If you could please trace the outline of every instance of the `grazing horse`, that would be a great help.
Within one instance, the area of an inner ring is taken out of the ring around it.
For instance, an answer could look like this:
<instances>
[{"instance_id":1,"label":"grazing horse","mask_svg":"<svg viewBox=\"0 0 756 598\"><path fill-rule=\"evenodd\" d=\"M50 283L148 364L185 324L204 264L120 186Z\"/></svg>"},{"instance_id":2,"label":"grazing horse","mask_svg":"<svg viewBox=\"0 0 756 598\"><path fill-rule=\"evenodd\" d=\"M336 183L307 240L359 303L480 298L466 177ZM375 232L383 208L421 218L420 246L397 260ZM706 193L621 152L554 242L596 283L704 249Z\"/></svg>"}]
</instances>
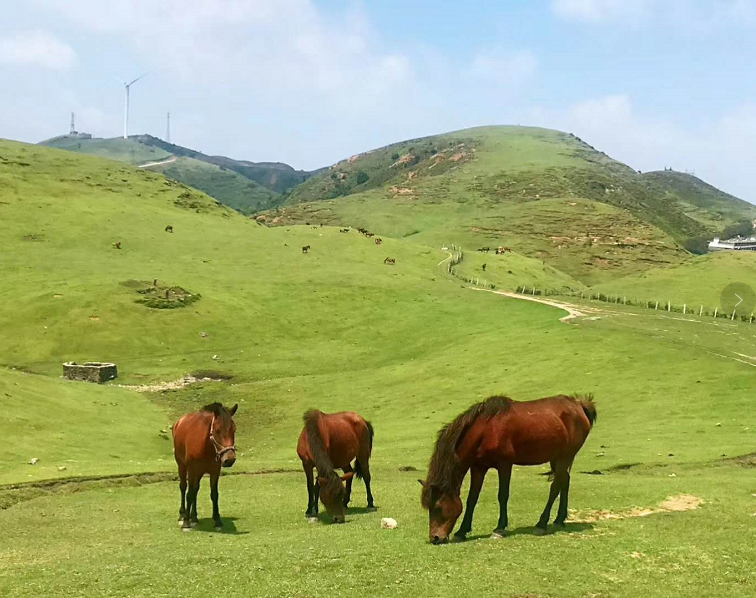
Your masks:
<instances>
[{"instance_id":1,"label":"grazing horse","mask_svg":"<svg viewBox=\"0 0 756 598\"><path fill-rule=\"evenodd\" d=\"M348 233L352 230L349 228L344 228L339 230L341 231L339 232L344 233Z\"/></svg>"},{"instance_id":2,"label":"grazing horse","mask_svg":"<svg viewBox=\"0 0 756 598\"><path fill-rule=\"evenodd\" d=\"M117 249L121 249L121 242L119 241L120 242L115 242L112 244L113 248Z\"/></svg>"},{"instance_id":3,"label":"grazing horse","mask_svg":"<svg viewBox=\"0 0 756 598\"><path fill-rule=\"evenodd\" d=\"M499 520L492 537L503 537L508 523L507 506L512 466L550 463L553 480L546 506L536 526L538 535L545 534L554 500L561 494L555 525L563 526L568 513L568 499L571 466L575 457L587 438L597 417L592 395L582 396L560 395L533 401L518 402L502 396L494 396L474 405L440 430L425 481L419 480L422 486L422 504L429 512L429 534L432 545L445 543L463 509L460 492L464 477L471 470L471 480L464 518L455 536L462 541L471 530L474 510L488 469L497 469L499 477Z\"/></svg>"},{"instance_id":4,"label":"grazing horse","mask_svg":"<svg viewBox=\"0 0 756 598\"><path fill-rule=\"evenodd\" d=\"M172 233L174 232L172 225L169 225L165 227L165 232Z\"/></svg>"},{"instance_id":5,"label":"grazing horse","mask_svg":"<svg viewBox=\"0 0 756 598\"><path fill-rule=\"evenodd\" d=\"M201 479L204 474L209 474L215 529L220 530L222 526L218 505L218 483L221 467L231 467L236 459L235 435L236 427L232 418L237 410L238 404L229 409L218 403L213 403L204 407L199 411L183 415L173 426L174 453L180 478L181 506L179 512L179 521L183 531L189 531L198 524L197 511L197 497Z\"/></svg>"},{"instance_id":6,"label":"grazing horse","mask_svg":"<svg viewBox=\"0 0 756 598\"><path fill-rule=\"evenodd\" d=\"M482 266L482 269L485 273L487 265L485 262Z\"/></svg>"},{"instance_id":7,"label":"grazing horse","mask_svg":"<svg viewBox=\"0 0 756 598\"><path fill-rule=\"evenodd\" d=\"M396 263L396 262L395 258L388 257L384 260L384 264L389 265L395 265Z\"/></svg>"},{"instance_id":8,"label":"grazing horse","mask_svg":"<svg viewBox=\"0 0 756 598\"><path fill-rule=\"evenodd\" d=\"M310 246L311 245L307 245L302 247L302 253L305 254L309 252Z\"/></svg>"},{"instance_id":9,"label":"grazing horse","mask_svg":"<svg viewBox=\"0 0 756 598\"><path fill-rule=\"evenodd\" d=\"M305 518L318 517L318 501L320 497L334 523L345 523L345 509L350 501L353 475L364 480L367 493L367 505L369 509L374 509L369 462L373 446L374 430L371 424L355 412L342 412L331 414L326 414L318 410L309 410L303 415L304 427L298 440L297 453L302 462L307 481L308 503ZM342 469L345 475L340 476L335 472L335 468ZM313 477L313 468L317 469L317 481ZM354 468L350 463L356 458Z\"/></svg>"},{"instance_id":10,"label":"grazing horse","mask_svg":"<svg viewBox=\"0 0 756 598\"><path fill-rule=\"evenodd\" d=\"M490 251L490 247L482 247L477 250L479 252L483 252L487 253Z\"/></svg>"},{"instance_id":11,"label":"grazing horse","mask_svg":"<svg viewBox=\"0 0 756 598\"><path fill-rule=\"evenodd\" d=\"M382 244L382 239L380 238L375 238L375 244L378 245Z\"/></svg>"}]
</instances>

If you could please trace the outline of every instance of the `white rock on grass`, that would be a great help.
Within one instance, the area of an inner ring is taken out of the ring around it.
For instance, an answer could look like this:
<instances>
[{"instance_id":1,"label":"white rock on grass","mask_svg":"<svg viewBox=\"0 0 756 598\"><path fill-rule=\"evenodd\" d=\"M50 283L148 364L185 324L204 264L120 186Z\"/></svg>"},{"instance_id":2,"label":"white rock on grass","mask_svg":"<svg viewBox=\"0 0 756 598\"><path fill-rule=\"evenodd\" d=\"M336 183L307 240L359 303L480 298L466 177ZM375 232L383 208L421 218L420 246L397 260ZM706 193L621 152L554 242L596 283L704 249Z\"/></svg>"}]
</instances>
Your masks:
<instances>
[{"instance_id":1,"label":"white rock on grass","mask_svg":"<svg viewBox=\"0 0 756 598\"><path fill-rule=\"evenodd\" d=\"M35 457L35 458L30 459L29 464L31 465L35 465L38 463L39 459Z\"/></svg>"},{"instance_id":2,"label":"white rock on grass","mask_svg":"<svg viewBox=\"0 0 756 598\"><path fill-rule=\"evenodd\" d=\"M384 529L394 529L398 527L398 524L396 520L392 518L382 518L381 521L381 528Z\"/></svg>"}]
</instances>

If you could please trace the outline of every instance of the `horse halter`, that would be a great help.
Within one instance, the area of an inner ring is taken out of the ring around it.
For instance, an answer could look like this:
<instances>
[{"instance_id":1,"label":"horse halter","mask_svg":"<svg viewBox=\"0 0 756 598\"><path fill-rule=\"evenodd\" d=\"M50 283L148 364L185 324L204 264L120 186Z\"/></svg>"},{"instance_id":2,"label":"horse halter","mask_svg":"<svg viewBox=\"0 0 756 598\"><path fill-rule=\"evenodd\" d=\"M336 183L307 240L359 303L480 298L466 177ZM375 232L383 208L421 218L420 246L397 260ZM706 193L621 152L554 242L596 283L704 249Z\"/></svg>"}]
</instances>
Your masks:
<instances>
[{"instance_id":1,"label":"horse halter","mask_svg":"<svg viewBox=\"0 0 756 598\"><path fill-rule=\"evenodd\" d=\"M212 419L209 433L209 437L216 453L216 460L221 461L223 455L230 451L236 451L236 446L234 445L227 446L225 447L218 442L213 435L214 422L216 418L214 414Z\"/></svg>"}]
</instances>

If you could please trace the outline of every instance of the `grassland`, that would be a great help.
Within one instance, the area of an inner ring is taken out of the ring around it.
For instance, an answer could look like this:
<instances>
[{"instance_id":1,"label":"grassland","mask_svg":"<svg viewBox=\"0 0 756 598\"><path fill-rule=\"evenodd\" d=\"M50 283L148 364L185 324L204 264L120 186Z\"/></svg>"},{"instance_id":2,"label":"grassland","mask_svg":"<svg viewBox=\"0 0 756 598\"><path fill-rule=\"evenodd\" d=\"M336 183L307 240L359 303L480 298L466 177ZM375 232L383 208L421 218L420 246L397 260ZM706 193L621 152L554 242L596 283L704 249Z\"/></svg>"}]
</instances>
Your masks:
<instances>
[{"instance_id":1,"label":"grassland","mask_svg":"<svg viewBox=\"0 0 756 598\"><path fill-rule=\"evenodd\" d=\"M411 236L422 243L439 244L452 236L469 249L487 245L507 245L526 256L539 259L588 285L652 268L680 263L687 255L680 244L694 238L715 234L735 221L756 217L756 208L685 174L668 172L643 175L614 160L570 134L526 127L484 127L404 142L353 157L306 181L291 192L285 207L273 214L282 223L310 221L363 226L382 235L398 237Z\"/></svg>"},{"instance_id":2,"label":"grassland","mask_svg":"<svg viewBox=\"0 0 756 598\"><path fill-rule=\"evenodd\" d=\"M163 160L169 158L171 154L159 148L147 146L133 139L113 138L101 139L103 138L88 139L66 136L61 136L42 143L43 146L97 156L134 165Z\"/></svg>"},{"instance_id":3,"label":"grassland","mask_svg":"<svg viewBox=\"0 0 756 598\"><path fill-rule=\"evenodd\" d=\"M756 510L751 459L732 459L752 451L756 421L751 405L754 366L725 348L732 342L742 354L756 355L753 328L738 323L673 319L640 310L608 308L570 324L560 323L561 310L475 291L443 272L446 254L431 236L384 237L384 245L328 226L262 227L204 196L155 174L95 158L0 141L0 263L6 284L0 290L0 392L7 417L0 418L0 436L12 450L3 452L0 473L5 484L72 476L172 471L170 448L161 431L180 413L215 400L238 404L240 461L221 482L221 512L228 524L225 534L210 534L207 487L200 492L200 529L183 535L176 526L177 492L175 481L141 485L140 479L73 484L56 492L1 487L0 595L189 596L223 589L226 596L383 595L438 596L463 591L478 595L603 596L749 596L756 590L745 565L756 558L753 544L742 540ZM571 524L567 532L536 539L531 533L548 489L540 469L517 468L512 486L512 536L497 542L485 539L495 524L495 480L485 487L471 542L437 548L427 545L427 514L419 507L417 478L422 476L438 428L472 402L499 391L523 400L572 390L596 393L600 420L576 462L571 494L577 520L604 509L619 515L635 507L654 507L671 495L692 494L706 501L698 510ZM295 449L303 410L314 405L324 410L357 409L376 425L376 444L372 465L378 513L363 513L364 491L358 482L346 526L310 525L303 518L306 497ZM232 378L142 395L110 384L98 387L59 380L62 361L104 358L119 363L121 384L171 380L191 371L214 369ZM155 279L203 295L199 301L183 309L153 310L136 303L135 282ZM508 254L491 269L506 283L509 269L531 282L558 275L535 259ZM379 519L394 516L401 526L395 531L380 530ZM483 256L468 251L463 266L476 269ZM397 266L384 266L385 256L396 257Z\"/></svg>"}]
</instances>

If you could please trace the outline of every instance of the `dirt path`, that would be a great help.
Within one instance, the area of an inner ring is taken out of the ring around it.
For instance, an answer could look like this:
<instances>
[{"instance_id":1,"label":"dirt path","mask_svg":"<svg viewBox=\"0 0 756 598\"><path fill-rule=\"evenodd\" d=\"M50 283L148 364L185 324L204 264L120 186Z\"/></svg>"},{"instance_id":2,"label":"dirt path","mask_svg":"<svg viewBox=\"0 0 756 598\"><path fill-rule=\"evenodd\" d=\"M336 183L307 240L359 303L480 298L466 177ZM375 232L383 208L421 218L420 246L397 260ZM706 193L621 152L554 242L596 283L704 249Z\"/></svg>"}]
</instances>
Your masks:
<instances>
[{"instance_id":1,"label":"dirt path","mask_svg":"<svg viewBox=\"0 0 756 598\"><path fill-rule=\"evenodd\" d=\"M568 312L568 316L561 317L559 321L566 322L577 317L581 317L586 316L586 313L577 309L574 305L546 299L534 296L530 296L512 292L504 291L497 291L472 287L473 290L489 292L507 297L535 302L559 308Z\"/></svg>"},{"instance_id":2,"label":"dirt path","mask_svg":"<svg viewBox=\"0 0 756 598\"><path fill-rule=\"evenodd\" d=\"M154 162L147 163L142 165L139 165L138 168L145 168L155 166L163 165L175 162L177 160L176 156L172 156L167 159L162 161Z\"/></svg>"}]
</instances>

